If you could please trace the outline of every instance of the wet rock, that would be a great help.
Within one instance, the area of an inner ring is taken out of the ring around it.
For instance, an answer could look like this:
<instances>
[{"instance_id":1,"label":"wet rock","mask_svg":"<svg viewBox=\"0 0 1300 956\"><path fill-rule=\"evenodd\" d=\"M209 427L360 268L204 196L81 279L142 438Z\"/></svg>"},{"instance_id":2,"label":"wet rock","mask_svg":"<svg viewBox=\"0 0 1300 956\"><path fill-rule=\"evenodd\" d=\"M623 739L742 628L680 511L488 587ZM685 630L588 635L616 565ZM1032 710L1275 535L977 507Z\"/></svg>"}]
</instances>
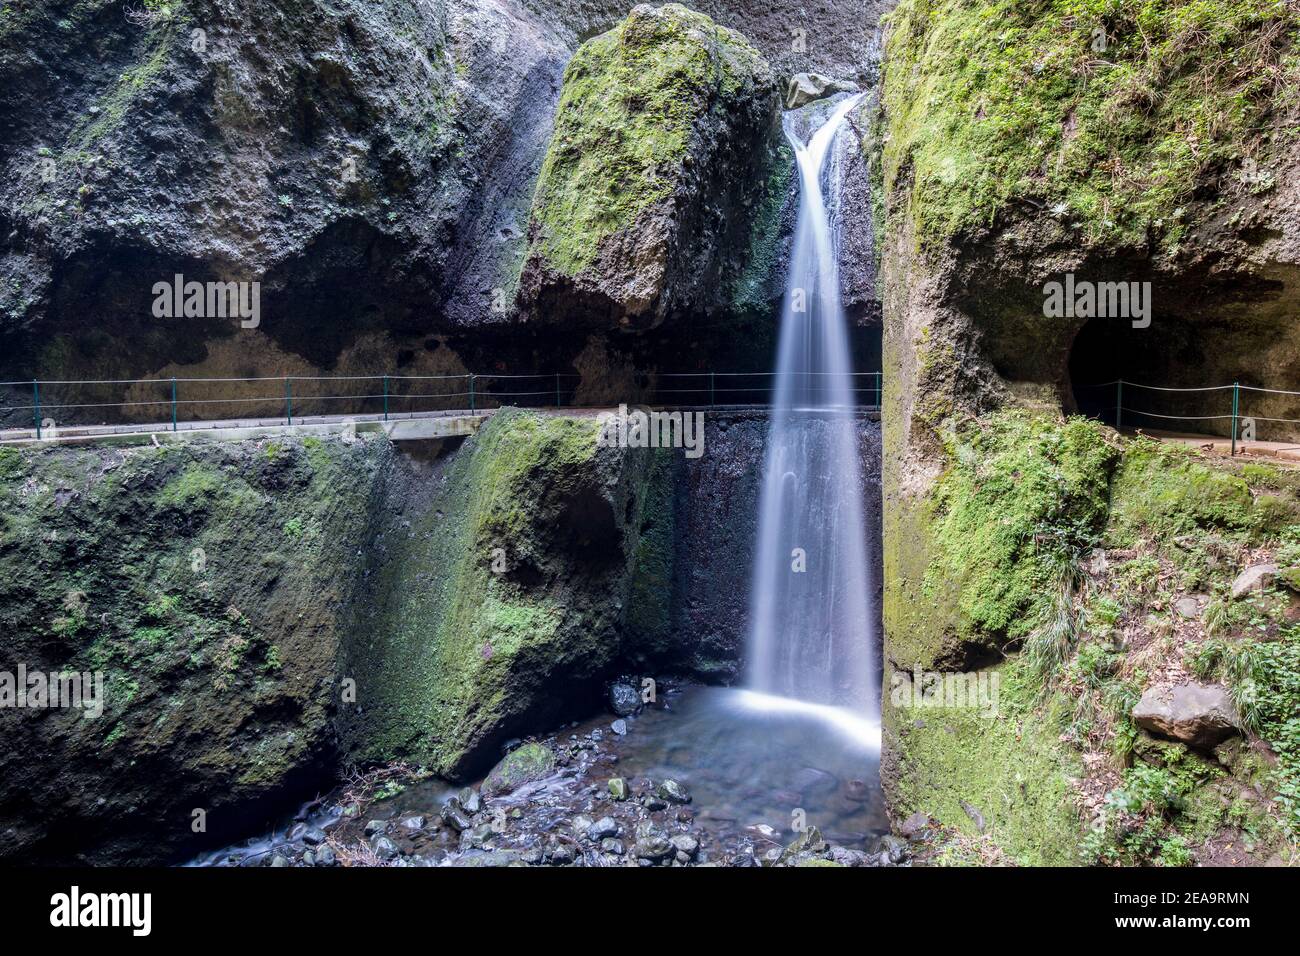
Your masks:
<instances>
[{"instance_id":1,"label":"wet rock","mask_svg":"<svg viewBox=\"0 0 1300 956\"><path fill-rule=\"evenodd\" d=\"M803 794L819 793L833 789L838 785L837 777L830 773L813 767L805 767L796 772L791 781L792 788Z\"/></svg>"},{"instance_id":2,"label":"wet rock","mask_svg":"<svg viewBox=\"0 0 1300 956\"><path fill-rule=\"evenodd\" d=\"M289 867L291 864L288 858L276 852L270 859L269 866L273 868L280 868Z\"/></svg>"},{"instance_id":3,"label":"wet rock","mask_svg":"<svg viewBox=\"0 0 1300 956\"><path fill-rule=\"evenodd\" d=\"M906 839L914 839L931 825L931 818L923 812L917 811L910 815L899 827L899 833Z\"/></svg>"},{"instance_id":4,"label":"wet rock","mask_svg":"<svg viewBox=\"0 0 1300 956\"><path fill-rule=\"evenodd\" d=\"M601 848L604 852L618 856L622 856L626 854L626 848L624 844L621 840L610 837L601 840Z\"/></svg>"},{"instance_id":5,"label":"wet rock","mask_svg":"<svg viewBox=\"0 0 1300 956\"><path fill-rule=\"evenodd\" d=\"M608 696L609 707L612 713L619 717L631 716L639 711L641 706L640 694L632 684L623 682L617 682L610 685Z\"/></svg>"},{"instance_id":6,"label":"wet rock","mask_svg":"<svg viewBox=\"0 0 1300 956\"><path fill-rule=\"evenodd\" d=\"M364 836L369 837L386 832L388 826L387 821L372 819L365 824L364 831Z\"/></svg>"},{"instance_id":7,"label":"wet rock","mask_svg":"<svg viewBox=\"0 0 1300 956\"><path fill-rule=\"evenodd\" d=\"M620 802L626 800L629 794L629 790L626 780L620 777L610 778L607 785L610 795L616 801Z\"/></svg>"},{"instance_id":8,"label":"wet rock","mask_svg":"<svg viewBox=\"0 0 1300 956\"><path fill-rule=\"evenodd\" d=\"M315 856L315 865L325 867L333 866L336 862L336 856L334 850L328 845L324 845L317 850Z\"/></svg>"},{"instance_id":9,"label":"wet rock","mask_svg":"<svg viewBox=\"0 0 1300 956\"><path fill-rule=\"evenodd\" d=\"M672 843L665 832L651 821L643 821L636 827L636 838L632 851L637 858L652 861L658 861L668 858L676 852L676 848Z\"/></svg>"},{"instance_id":10,"label":"wet rock","mask_svg":"<svg viewBox=\"0 0 1300 956\"><path fill-rule=\"evenodd\" d=\"M555 754L547 747L539 743L529 743L523 745L503 758L491 771L481 785L482 796L492 797L513 791L521 785L547 777L555 769Z\"/></svg>"},{"instance_id":11,"label":"wet rock","mask_svg":"<svg viewBox=\"0 0 1300 956\"><path fill-rule=\"evenodd\" d=\"M1236 577L1231 586L1231 595L1233 599L1240 599L1253 592L1261 591L1269 587L1278 579L1279 569L1276 564L1268 563L1261 563L1247 568Z\"/></svg>"},{"instance_id":12,"label":"wet rock","mask_svg":"<svg viewBox=\"0 0 1300 956\"><path fill-rule=\"evenodd\" d=\"M300 859L303 866L310 867L315 866L316 858L312 850L305 850Z\"/></svg>"},{"instance_id":13,"label":"wet rock","mask_svg":"<svg viewBox=\"0 0 1300 956\"><path fill-rule=\"evenodd\" d=\"M831 846L829 853L829 859L844 866L855 867L873 866L874 858L864 851L856 850L840 846Z\"/></svg>"},{"instance_id":14,"label":"wet rock","mask_svg":"<svg viewBox=\"0 0 1300 956\"><path fill-rule=\"evenodd\" d=\"M610 726L611 731L618 736L624 736L627 732L627 722L621 718L612 722Z\"/></svg>"},{"instance_id":15,"label":"wet rock","mask_svg":"<svg viewBox=\"0 0 1300 956\"><path fill-rule=\"evenodd\" d=\"M496 867L519 866L525 865L525 861L521 858L521 854L516 851L500 849L483 852L478 852L464 854L452 861L451 866L460 868L471 867Z\"/></svg>"},{"instance_id":16,"label":"wet rock","mask_svg":"<svg viewBox=\"0 0 1300 956\"><path fill-rule=\"evenodd\" d=\"M520 859L528 865L537 865L542 863L545 857L544 852L541 847L535 846L528 848L521 852Z\"/></svg>"},{"instance_id":17,"label":"wet rock","mask_svg":"<svg viewBox=\"0 0 1300 956\"><path fill-rule=\"evenodd\" d=\"M466 831L472 827L472 820L461 805L458 798L453 797L440 809L440 817L446 824L459 832Z\"/></svg>"},{"instance_id":18,"label":"wet rock","mask_svg":"<svg viewBox=\"0 0 1300 956\"><path fill-rule=\"evenodd\" d=\"M877 844L879 856L882 864L897 865L903 862L908 858L910 851L907 842L892 834L888 834L881 837Z\"/></svg>"},{"instance_id":19,"label":"wet rock","mask_svg":"<svg viewBox=\"0 0 1300 956\"><path fill-rule=\"evenodd\" d=\"M302 838L303 842L310 846L316 846L325 842L327 838L325 832L318 827L310 826L303 831Z\"/></svg>"},{"instance_id":20,"label":"wet rock","mask_svg":"<svg viewBox=\"0 0 1300 956\"><path fill-rule=\"evenodd\" d=\"M472 815L479 813L482 807L481 798L479 792L471 787L466 787L459 792L457 796L462 806L466 812Z\"/></svg>"},{"instance_id":21,"label":"wet rock","mask_svg":"<svg viewBox=\"0 0 1300 956\"><path fill-rule=\"evenodd\" d=\"M426 824L426 818L421 815L412 815L401 820L400 826L408 830L418 831L424 828Z\"/></svg>"},{"instance_id":22,"label":"wet rock","mask_svg":"<svg viewBox=\"0 0 1300 956\"><path fill-rule=\"evenodd\" d=\"M672 779L668 779L660 783L656 789L656 794L662 799L671 803L680 804L690 803L692 798L688 791L683 785Z\"/></svg>"},{"instance_id":23,"label":"wet rock","mask_svg":"<svg viewBox=\"0 0 1300 956\"><path fill-rule=\"evenodd\" d=\"M695 857L699 849L699 843L697 839L690 834L681 833L673 835L668 839L678 853L690 859Z\"/></svg>"},{"instance_id":24,"label":"wet rock","mask_svg":"<svg viewBox=\"0 0 1300 956\"><path fill-rule=\"evenodd\" d=\"M396 845L388 837L381 835L377 835L370 840L370 847L379 859L385 861L390 861L399 856L399 851Z\"/></svg>"},{"instance_id":25,"label":"wet rock","mask_svg":"<svg viewBox=\"0 0 1300 956\"><path fill-rule=\"evenodd\" d=\"M797 858L812 854L822 854L828 849L828 845L817 827L813 826L805 829L785 848L784 856L788 862L790 858Z\"/></svg>"},{"instance_id":26,"label":"wet rock","mask_svg":"<svg viewBox=\"0 0 1300 956\"><path fill-rule=\"evenodd\" d=\"M607 838L616 837L619 832L619 827L616 821L610 816L604 816L587 827L585 832L588 839L598 842Z\"/></svg>"},{"instance_id":27,"label":"wet rock","mask_svg":"<svg viewBox=\"0 0 1300 956\"><path fill-rule=\"evenodd\" d=\"M786 92L785 104L787 109L796 109L818 99L844 92L857 92L859 88L857 84L851 81L838 81L816 73L797 73L790 79Z\"/></svg>"},{"instance_id":28,"label":"wet rock","mask_svg":"<svg viewBox=\"0 0 1300 956\"><path fill-rule=\"evenodd\" d=\"M1235 708L1226 689L1220 685L1190 684L1148 688L1132 711L1132 718L1137 725L1157 736L1179 741L1200 749L1209 749L1237 732L1238 724Z\"/></svg>"},{"instance_id":29,"label":"wet rock","mask_svg":"<svg viewBox=\"0 0 1300 956\"><path fill-rule=\"evenodd\" d=\"M846 799L855 802L865 802L870 799L872 792L871 786L865 781L858 779L852 779L845 782L843 788L843 794Z\"/></svg>"},{"instance_id":30,"label":"wet rock","mask_svg":"<svg viewBox=\"0 0 1300 956\"><path fill-rule=\"evenodd\" d=\"M655 793L647 793L642 796L640 801L642 806L653 813L667 808L668 803Z\"/></svg>"},{"instance_id":31,"label":"wet rock","mask_svg":"<svg viewBox=\"0 0 1300 956\"><path fill-rule=\"evenodd\" d=\"M568 865L574 862L575 855L573 850L568 844L557 842L551 846L547 855L547 859L550 864L559 866Z\"/></svg>"}]
</instances>

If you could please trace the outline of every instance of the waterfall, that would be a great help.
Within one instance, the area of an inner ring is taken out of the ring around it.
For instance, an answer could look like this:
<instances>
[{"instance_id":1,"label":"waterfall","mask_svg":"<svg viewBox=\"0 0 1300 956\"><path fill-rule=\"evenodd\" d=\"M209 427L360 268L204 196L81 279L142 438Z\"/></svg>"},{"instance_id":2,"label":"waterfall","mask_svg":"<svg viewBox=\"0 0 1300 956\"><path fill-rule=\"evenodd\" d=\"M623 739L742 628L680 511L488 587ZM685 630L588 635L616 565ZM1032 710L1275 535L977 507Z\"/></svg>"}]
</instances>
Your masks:
<instances>
[{"instance_id":1,"label":"waterfall","mask_svg":"<svg viewBox=\"0 0 1300 956\"><path fill-rule=\"evenodd\" d=\"M782 312L776 384L762 479L749 637L749 687L762 693L848 708L870 717L877 713L878 705L873 669L872 595L869 591L859 444L848 334L842 307L833 224L824 195L836 196L840 163L828 162L844 117L862 98L855 95L836 105L828 120L803 143L788 112L784 130L795 151L801 181L796 230Z\"/></svg>"}]
</instances>

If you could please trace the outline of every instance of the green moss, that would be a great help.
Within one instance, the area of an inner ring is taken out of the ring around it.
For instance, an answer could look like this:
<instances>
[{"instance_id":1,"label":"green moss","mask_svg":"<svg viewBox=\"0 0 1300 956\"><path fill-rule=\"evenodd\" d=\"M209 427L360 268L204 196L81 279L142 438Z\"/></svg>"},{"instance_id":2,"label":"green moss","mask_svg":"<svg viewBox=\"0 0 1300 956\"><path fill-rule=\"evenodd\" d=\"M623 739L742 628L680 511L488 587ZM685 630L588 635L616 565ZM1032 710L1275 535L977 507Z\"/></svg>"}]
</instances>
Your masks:
<instances>
[{"instance_id":1,"label":"green moss","mask_svg":"<svg viewBox=\"0 0 1300 956\"><path fill-rule=\"evenodd\" d=\"M1176 246L1184 231L1183 207L1202 184L1221 172L1244 177L1256 191L1272 187L1270 175L1248 164L1264 158L1261 135L1295 75L1293 8L1280 0L904 0L889 17L883 95L891 133L882 153L887 189L906 188L917 235L924 243L990 224L1010 205L1043 210L1081 228L1087 241L1146 245L1149 234Z\"/></svg>"},{"instance_id":2,"label":"green moss","mask_svg":"<svg viewBox=\"0 0 1300 956\"><path fill-rule=\"evenodd\" d=\"M655 454L647 479L647 488L641 516L634 571L625 623L629 642L650 653L664 650L672 640L672 607L675 531L675 513L673 497L673 449L658 449Z\"/></svg>"},{"instance_id":3,"label":"green moss","mask_svg":"<svg viewBox=\"0 0 1300 956\"><path fill-rule=\"evenodd\" d=\"M1246 482L1240 478L1202 463L1192 451L1181 446L1147 439L1139 439L1127 445L1122 463L1116 474L1111 496L1111 513L1107 537L1119 544L1131 543L1142 535L1158 541L1197 531L1215 531L1244 538L1259 527L1262 520Z\"/></svg>"},{"instance_id":4,"label":"green moss","mask_svg":"<svg viewBox=\"0 0 1300 956\"><path fill-rule=\"evenodd\" d=\"M158 19L141 42L142 52L136 65L120 74L115 85L100 98L93 111L85 116L73 129L69 136L65 149L65 159L93 150L98 142L122 123L131 105L142 90L156 82L172 54L174 45L188 19L176 9L171 9L167 15Z\"/></svg>"},{"instance_id":5,"label":"green moss","mask_svg":"<svg viewBox=\"0 0 1300 956\"><path fill-rule=\"evenodd\" d=\"M990 638L1023 637L1036 620L1030 609L1056 588L1063 563L1076 557L1095 538L1105 520L1109 471L1117 454L1096 423L1078 417L1062 423L1020 412L1003 412L957 435L949 446L951 464L936 486L928 522L934 550L921 587L924 600L950 603L956 609L955 632L961 640L987 644Z\"/></svg>"},{"instance_id":6,"label":"green moss","mask_svg":"<svg viewBox=\"0 0 1300 956\"><path fill-rule=\"evenodd\" d=\"M361 711L347 732L353 759L359 762L414 758L441 775L458 775L477 768L509 727L518 730L520 711L551 695L541 685L551 673L585 673L612 659L618 648L613 632L622 592L576 593L557 580L556 551L585 547L581 532L575 541L551 536L573 534L577 519L560 516L571 502L584 501L597 514L605 507L591 497L609 490L598 456L599 421L593 417L567 418L500 409L448 466L444 495L375 578L375 603L384 609L382 619L364 624L376 639L347 665L356 674ZM626 586L615 561L606 580L611 588Z\"/></svg>"},{"instance_id":7,"label":"green moss","mask_svg":"<svg viewBox=\"0 0 1300 956\"><path fill-rule=\"evenodd\" d=\"M209 467L201 464L195 464L168 482L158 493L155 500L159 506L190 510L222 495L226 488L227 481L222 475Z\"/></svg>"},{"instance_id":8,"label":"green moss","mask_svg":"<svg viewBox=\"0 0 1300 956\"><path fill-rule=\"evenodd\" d=\"M1082 828L1074 808L1074 795L1070 780L1081 772L1077 758L1059 745L1058 738L1065 728L1068 705L1058 697L1035 709L1017 698L1018 664L1014 662L989 671L998 674L1002 685L996 717L982 716L979 709L899 707L889 717L897 739L898 780L892 791L891 812L901 818L920 810L942 824L972 836L981 832L968 807L984 818L985 832L1012 858L1023 865L1067 865L1077 863Z\"/></svg>"},{"instance_id":9,"label":"green moss","mask_svg":"<svg viewBox=\"0 0 1300 956\"><path fill-rule=\"evenodd\" d=\"M566 69L552 140L538 179L531 216L536 230L532 246L554 270L573 277L596 259L602 240L630 226L641 212L673 195L675 180L668 170L685 162L695 123L717 94L725 94L745 83L762 59L742 36L675 3L658 8L639 7L614 29L582 44Z\"/></svg>"},{"instance_id":10,"label":"green moss","mask_svg":"<svg viewBox=\"0 0 1300 956\"><path fill-rule=\"evenodd\" d=\"M544 745L535 742L524 744L511 752L495 766L482 783L481 790L485 796L494 796L512 791L525 783L541 779L553 771L556 762L554 753Z\"/></svg>"}]
</instances>

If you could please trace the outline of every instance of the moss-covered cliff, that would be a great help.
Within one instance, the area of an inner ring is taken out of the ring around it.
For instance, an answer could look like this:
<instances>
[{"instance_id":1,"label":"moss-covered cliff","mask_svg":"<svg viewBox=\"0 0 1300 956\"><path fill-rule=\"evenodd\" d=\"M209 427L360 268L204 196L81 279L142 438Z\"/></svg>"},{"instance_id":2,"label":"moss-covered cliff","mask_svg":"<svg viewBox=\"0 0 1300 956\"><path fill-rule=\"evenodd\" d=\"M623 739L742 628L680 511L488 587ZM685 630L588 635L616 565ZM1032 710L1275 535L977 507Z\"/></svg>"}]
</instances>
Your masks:
<instances>
[{"instance_id":1,"label":"moss-covered cliff","mask_svg":"<svg viewBox=\"0 0 1300 956\"><path fill-rule=\"evenodd\" d=\"M638 545L637 520L643 508L648 451L597 447L598 419L554 417L506 409L498 414L445 465L423 510L380 532L369 579L370 599L358 609L354 641L341 665L341 673L356 680L356 702L341 711L341 727L349 759L360 761L407 758L447 776L487 769L505 740L592 710L602 692L601 681L622 653L622 620Z\"/></svg>"},{"instance_id":2,"label":"moss-covered cliff","mask_svg":"<svg viewBox=\"0 0 1300 956\"><path fill-rule=\"evenodd\" d=\"M0 670L102 672L106 705L101 717L86 720L78 710L0 710L7 745L0 762L0 856L64 861L159 860L204 837L192 830L194 810L205 810L208 839L232 838L286 793L324 778L334 750L327 724L334 700L334 658L347 636L344 619L361 581L356 552L366 545L366 524L390 453L387 443L302 440L136 449L0 450L0 628L4 633Z\"/></svg>"}]
</instances>

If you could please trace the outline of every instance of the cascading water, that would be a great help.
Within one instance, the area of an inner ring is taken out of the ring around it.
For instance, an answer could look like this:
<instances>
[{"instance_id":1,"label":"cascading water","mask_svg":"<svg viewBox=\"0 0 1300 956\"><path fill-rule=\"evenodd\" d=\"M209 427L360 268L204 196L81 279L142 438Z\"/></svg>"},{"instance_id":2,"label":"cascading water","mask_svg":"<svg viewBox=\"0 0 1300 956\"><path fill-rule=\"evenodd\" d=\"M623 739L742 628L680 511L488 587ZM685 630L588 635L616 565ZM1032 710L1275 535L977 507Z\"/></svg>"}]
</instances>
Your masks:
<instances>
[{"instance_id":1,"label":"cascading water","mask_svg":"<svg viewBox=\"0 0 1300 956\"><path fill-rule=\"evenodd\" d=\"M840 163L827 163L844 117L861 100L858 96L844 99L804 144L795 130L791 114L786 114L785 131L796 153L801 187L795 237L783 309L775 393L764 465L751 608L749 687L762 693L848 708L870 718L879 710L873 672L872 596L869 592L859 444L848 334L842 307L833 225L823 190L836 195Z\"/></svg>"}]
</instances>

